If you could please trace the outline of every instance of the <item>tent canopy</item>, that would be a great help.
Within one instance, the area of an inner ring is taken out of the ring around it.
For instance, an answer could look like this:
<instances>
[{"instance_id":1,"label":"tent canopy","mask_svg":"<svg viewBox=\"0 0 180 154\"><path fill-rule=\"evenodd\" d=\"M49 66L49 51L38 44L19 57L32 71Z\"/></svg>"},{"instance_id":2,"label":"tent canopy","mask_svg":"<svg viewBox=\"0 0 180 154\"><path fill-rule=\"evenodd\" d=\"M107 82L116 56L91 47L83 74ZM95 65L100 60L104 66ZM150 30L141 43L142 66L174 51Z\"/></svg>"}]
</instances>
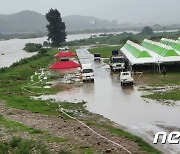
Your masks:
<instances>
[{"instance_id":1,"label":"tent canopy","mask_svg":"<svg viewBox=\"0 0 180 154\"><path fill-rule=\"evenodd\" d=\"M150 50L163 57L178 56L179 56L175 50L171 47L160 43L158 42L154 42L150 40L145 39L142 43L141 45L146 48Z\"/></svg>"},{"instance_id":2,"label":"tent canopy","mask_svg":"<svg viewBox=\"0 0 180 154\"><path fill-rule=\"evenodd\" d=\"M170 46L174 49L180 52L180 40L175 40L163 38L159 41L162 43ZM180 53L179 52L179 54L180 54Z\"/></svg>"},{"instance_id":3,"label":"tent canopy","mask_svg":"<svg viewBox=\"0 0 180 154\"><path fill-rule=\"evenodd\" d=\"M151 55L141 47L138 45L130 41L127 41L125 45L124 44L124 48L128 50L134 57L139 58L144 58L151 57Z\"/></svg>"},{"instance_id":4,"label":"tent canopy","mask_svg":"<svg viewBox=\"0 0 180 154\"><path fill-rule=\"evenodd\" d=\"M64 52L60 52L54 56L57 58L71 57L75 56L77 55L73 52L69 51L62 51Z\"/></svg>"},{"instance_id":5,"label":"tent canopy","mask_svg":"<svg viewBox=\"0 0 180 154\"><path fill-rule=\"evenodd\" d=\"M67 61L57 62L50 66L49 69L69 69L74 68L81 67L81 65L75 62L70 60L71 61Z\"/></svg>"},{"instance_id":6,"label":"tent canopy","mask_svg":"<svg viewBox=\"0 0 180 154\"><path fill-rule=\"evenodd\" d=\"M125 45L121 48L121 50L128 59L132 65L137 64L142 64L159 63L163 63L176 62L180 62L180 57L179 53L175 49L168 45L162 43L156 42L149 40L145 39L142 43L141 45L140 45L128 40ZM178 42L177 40L176 42Z\"/></svg>"}]
</instances>

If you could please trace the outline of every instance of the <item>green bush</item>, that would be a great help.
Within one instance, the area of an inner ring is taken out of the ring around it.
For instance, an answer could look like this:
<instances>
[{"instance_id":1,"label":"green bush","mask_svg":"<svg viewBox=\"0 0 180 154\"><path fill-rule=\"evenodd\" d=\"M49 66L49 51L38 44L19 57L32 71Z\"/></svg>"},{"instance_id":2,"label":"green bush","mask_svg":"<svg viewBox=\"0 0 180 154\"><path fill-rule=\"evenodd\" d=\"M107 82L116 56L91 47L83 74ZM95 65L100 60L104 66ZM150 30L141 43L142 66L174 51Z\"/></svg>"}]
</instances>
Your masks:
<instances>
[{"instance_id":1,"label":"green bush","mask_svg":"<svg viewBox=\"0 0 180 154\"><path fill-rule=\"evenodd\" d=\"M0 154L8 154L8 145L5 143L0 143Z\"/></svg>"},{"instance_id":2,"label":"green bush","mask_svg":"<svg viewBox=\"0 0 180 154\"><path fill-rule=\"evenodd\" d=\"M42 47L42 45L41 44L33 43L29 43L25 44L25 47L23 49L26 51L31 52L35 52L39 51Z\"/></svg>"},{"instance_id":3,"label":"green bush","mask_svg":"<svg viewBox=\"0 0 180 154\"><path fill-rule=\"evenodd\" d=\"M16 148L21 141L22 139L19 137L12 137L9 142L9 146L12 148Z\"/></svg>"},{"instance_id":4,"label":"green bush","mask_svg":"<svg viewBox=\"0 0 180 154\"><path fill-rule=\"evenodd\" d=\"M48 52L47 49L43 48L41 48L39 52L42 54L46 54Z\"/></svg>"}]
</instances>

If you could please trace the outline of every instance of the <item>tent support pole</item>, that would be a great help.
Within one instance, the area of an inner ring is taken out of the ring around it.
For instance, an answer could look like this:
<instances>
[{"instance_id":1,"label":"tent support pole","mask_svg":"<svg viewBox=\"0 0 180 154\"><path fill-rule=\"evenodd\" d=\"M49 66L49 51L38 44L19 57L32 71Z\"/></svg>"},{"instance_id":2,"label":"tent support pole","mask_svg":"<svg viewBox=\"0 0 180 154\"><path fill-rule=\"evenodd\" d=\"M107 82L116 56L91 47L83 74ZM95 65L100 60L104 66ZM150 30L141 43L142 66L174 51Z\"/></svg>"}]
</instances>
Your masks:
<instances>
[{"instance_id":1,"label":"tent support pole","mask_svg":"<svg viewBox=\"0 0 180 154\"><path fill-rule=\"evenodd\" d=\"M160 64L158 61L158 72L161 73Z\"/></svg>"}]
</instances>

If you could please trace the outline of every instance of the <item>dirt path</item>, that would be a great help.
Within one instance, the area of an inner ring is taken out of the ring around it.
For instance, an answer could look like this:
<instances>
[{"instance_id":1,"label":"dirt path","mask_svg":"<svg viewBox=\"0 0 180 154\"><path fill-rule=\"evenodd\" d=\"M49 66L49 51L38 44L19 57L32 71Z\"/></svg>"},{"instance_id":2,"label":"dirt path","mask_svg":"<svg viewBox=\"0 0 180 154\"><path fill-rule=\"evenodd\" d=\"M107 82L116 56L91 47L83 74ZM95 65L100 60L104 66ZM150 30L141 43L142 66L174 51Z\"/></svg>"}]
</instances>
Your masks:
<instances>
[{"instance_id":1,"label":"dirt path","mask_svg":"<svg viewBox=\"0 0 180 154\"><path fill-rule=\"evenodd\" d=\"M90 147L93 149L94 153L104 153L123 154L127 153L127 152L120 148L95 135L89 130L85 127L76 121L74 120L66 120L62 117L54 117L40 114L36 113L32 113L27 111L10 108L7 108L1 101L0 106L0 113L6 118L23 124L29 127L31 127L37 129L46 130L56 137L66 138L70 139L66 142L58 143L49 143L49 145L48 145L53 153L57 153L61 148L65 149L69 151L73 151L75 149L80 146L85 146ZM117 143L121 144L133 153L143 154L144 152L140 150L138 144L130 140L125 138L121 138L111 134L105 129L103 128L96 127L92 128L97 132L106 137L116 142ZM1 130L0 132L1 134L3 130Z\"/></svg>"}]
</instances>

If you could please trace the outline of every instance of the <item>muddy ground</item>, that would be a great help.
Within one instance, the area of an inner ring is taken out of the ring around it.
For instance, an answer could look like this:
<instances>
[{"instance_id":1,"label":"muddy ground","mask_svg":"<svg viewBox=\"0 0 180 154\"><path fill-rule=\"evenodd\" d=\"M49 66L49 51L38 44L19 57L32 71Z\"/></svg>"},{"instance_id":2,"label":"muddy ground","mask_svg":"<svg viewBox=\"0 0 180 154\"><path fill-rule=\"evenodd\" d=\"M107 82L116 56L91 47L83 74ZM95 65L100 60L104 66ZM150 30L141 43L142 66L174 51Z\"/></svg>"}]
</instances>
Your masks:
<instances>
[{"instance_id":1,"label":"muddy ground","mask_svg":"<svg viewBox=\"0 0 180 154\"><path fill-rule=\"evenodd\" d=\"M6 119L18 122L32 128L49 131L52 136L64 138L69 139L65 142L57 143L52 143L45 141L41 141L38 135L29 134L24 132L25 133L15 133L8 131L8 129L1 126L0 133L0 142L8 139L12 136L19 136L23 138L39 140L40 142L44 142L48 147L52 153L58 153L62 149L73 152L78 153L83 153L79 149L84 146L92 148L94 153L105 153L122 154L126 154L127 152L121 148L109 142L108 141L97 136L84 126L75 120L66 120L62 117L49 116L36 113L32 113L28 111L10 108L6 106L3 102L0 102L0 112ZM97 127L92 127L95 131L117 143L121 144L133 153L142 154L148 153L142 151L138 145L138 144L133 141L129 139L120 137L113 135L103 128ZM96 121L105 121L109 123L113 123L97 115L92 115L89 119Z\"/></svg>"}]
</instances>

